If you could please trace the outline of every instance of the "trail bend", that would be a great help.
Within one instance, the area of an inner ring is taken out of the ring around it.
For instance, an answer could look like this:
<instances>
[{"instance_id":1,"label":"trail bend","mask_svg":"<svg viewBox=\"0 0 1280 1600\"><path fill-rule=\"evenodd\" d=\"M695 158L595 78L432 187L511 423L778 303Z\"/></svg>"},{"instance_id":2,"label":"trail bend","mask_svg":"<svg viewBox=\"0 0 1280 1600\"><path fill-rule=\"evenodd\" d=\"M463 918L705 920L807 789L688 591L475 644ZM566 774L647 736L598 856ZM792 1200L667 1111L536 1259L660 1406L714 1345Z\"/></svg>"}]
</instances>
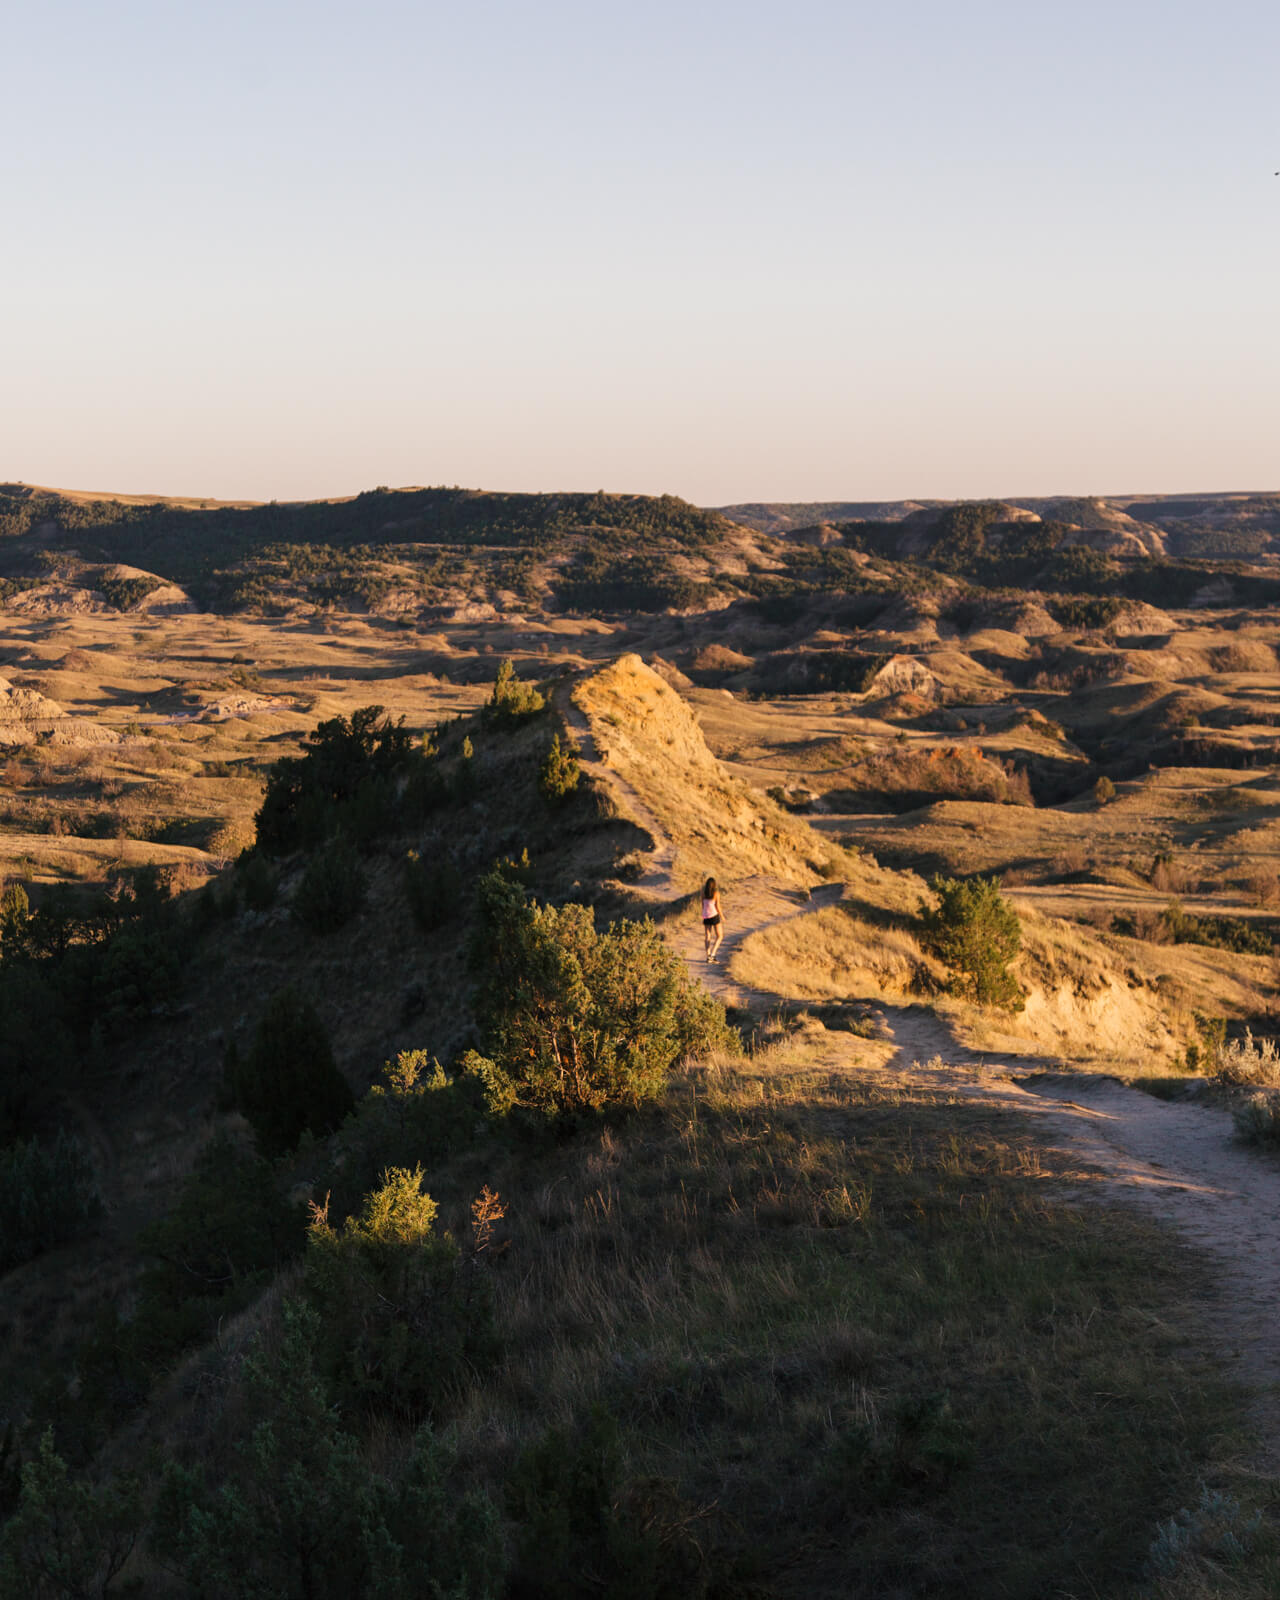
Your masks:
<instances>
[{"instance_id":1,"label":"trail bend","mask_svg":"<svg viewBox=\"0 0 1280 1600\"><path fill-rule=\"evenodd\" d=\"M1135 1207L1171 1228L1205 1256L1218 1292L1198 1309L1215 1345L1256 1395L1255 1413L1267 1471L1280 1466L1280 1161L1238 1143L1229 1111L1191 1101L1168 1102L1104 1076L1070 1070L1070 1064L1011 1053L976 1053L959 1044L944 1021L926 1006L894 1006L871 1000L865 1005L896 1052L887 1065L920 1081L1035 1120L1047 1145L1065 1150L1099 1174L1098 1196ZM763 877L723 885L726 930L718 965L707 965L695 910L667 919L664 930L697 979L729 1005L759 1014L784 1003L783 997L750 988L731 977L732 955L749 935L839 900L843 884L818 884L807 893L786 889ZM653 841L635 887L656 899L686 898L676 881L677 847L643 798L622 774L597 761L586 716L570 705L567 719L579 740L581 762L613 793L620 811Z\"/></svg>"}]
</instances>

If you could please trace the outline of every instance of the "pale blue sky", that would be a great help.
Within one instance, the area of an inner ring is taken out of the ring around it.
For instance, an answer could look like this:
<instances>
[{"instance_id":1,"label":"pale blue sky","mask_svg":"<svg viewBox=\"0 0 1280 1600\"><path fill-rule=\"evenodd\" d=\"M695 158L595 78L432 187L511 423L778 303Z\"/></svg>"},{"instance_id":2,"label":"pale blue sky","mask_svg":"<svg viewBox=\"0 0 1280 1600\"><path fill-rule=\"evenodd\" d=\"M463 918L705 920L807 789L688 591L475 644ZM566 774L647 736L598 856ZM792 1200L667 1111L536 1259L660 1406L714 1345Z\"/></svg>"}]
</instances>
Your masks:
<instances>
[{"instance_id":1,"label":"pale blue sky","mask_svg":"<svg viewBox=\"0 0 1280 1600\"><path fill-rule=\"evenodd\" d=\"M1280 487L1280 111L1280 7L1257 0L1205 3L851 3L449 4L151 3L1 0L5 69L0 109L0 183L7 233L0 270L0 476L71 487L260 498L335 495L382 483L670 491L700 502Z\"/></svg>"}]
</instances>

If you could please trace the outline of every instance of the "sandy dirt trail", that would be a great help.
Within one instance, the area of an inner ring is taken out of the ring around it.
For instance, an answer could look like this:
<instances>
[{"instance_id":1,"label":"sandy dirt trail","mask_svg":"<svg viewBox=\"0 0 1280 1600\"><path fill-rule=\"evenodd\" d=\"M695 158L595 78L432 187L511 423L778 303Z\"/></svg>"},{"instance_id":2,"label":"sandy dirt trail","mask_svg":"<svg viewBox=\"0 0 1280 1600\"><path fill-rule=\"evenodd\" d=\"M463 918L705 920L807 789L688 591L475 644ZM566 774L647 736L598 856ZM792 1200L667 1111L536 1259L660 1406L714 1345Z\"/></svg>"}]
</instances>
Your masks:
<instances>
[{"instance_id":1,"label":"sandy dirt trail","mask_svg":"<svg viewBox=\"0 0 1280 1600\"><path fill-rule=\"evenodd\" d=\"M943 1020L925 1006L898 1007L872 1002L883 1036L897 1047L890 1066L954 1092L980 1097L985 1104L1034 1118L1048 1144L1067 1151L1100 1174L1100 1189L1109 1199L1137 1206L1203 1252L1219 1291L1201 1309L1201 1326L1256 1394L1256 1421L1264 1451L1263 1469L1280 1470L1280 1160L1237 1143L1228 1111L1190 1102L1166 1102L1101 1075L1046 1070L1045 1059L1004 1053L979 1055L958 1044ZM736 982L730 972L734 951L751 933L840 899L842 884L819 884L807 896L759 878L723 886L726 931L717 965L707 965L696 910L669 922L665 931L696 977L729 1005L762 1013L782 1000ZM614 793L621 811L652 837L653 847L637 888L664 899L684 896L674 876L678 851L658 820L627 780L595 759L586 718L573 706L569 720L578 736L583 764Z\"/></svg>"}]
</instances>

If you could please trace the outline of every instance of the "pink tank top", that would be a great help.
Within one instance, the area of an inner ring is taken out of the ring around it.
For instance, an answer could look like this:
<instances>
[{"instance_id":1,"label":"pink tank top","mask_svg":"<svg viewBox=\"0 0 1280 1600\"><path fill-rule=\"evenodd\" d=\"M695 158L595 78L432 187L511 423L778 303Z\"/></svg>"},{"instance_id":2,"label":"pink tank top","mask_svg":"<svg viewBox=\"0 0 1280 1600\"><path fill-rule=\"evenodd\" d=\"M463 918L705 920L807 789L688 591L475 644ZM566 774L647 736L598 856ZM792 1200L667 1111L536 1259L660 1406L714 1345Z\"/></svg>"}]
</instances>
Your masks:
<instances>
[{"instance_id":1,"label":"pink tank top","mask_svg":"<svg viewBox=\"0 0 1280 1600\"><path fill-rule=\"evenodd\" d=\"M707 920L717 915L717 910L715 901L711 899L702 899L702 919Z\"/></svg>"}]
</instances>

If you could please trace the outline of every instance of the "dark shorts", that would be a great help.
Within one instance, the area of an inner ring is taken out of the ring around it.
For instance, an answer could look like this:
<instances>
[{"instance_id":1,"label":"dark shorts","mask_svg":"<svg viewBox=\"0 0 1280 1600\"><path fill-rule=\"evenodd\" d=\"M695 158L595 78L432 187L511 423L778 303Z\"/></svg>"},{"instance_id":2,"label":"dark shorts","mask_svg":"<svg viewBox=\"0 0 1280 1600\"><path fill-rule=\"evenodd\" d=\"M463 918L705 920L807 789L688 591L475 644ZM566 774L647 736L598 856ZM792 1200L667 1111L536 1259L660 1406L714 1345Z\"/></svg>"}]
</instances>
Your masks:
<instances>
[{"instance_id":1,"label":"dark shorts","mask_svg":"<svg viewBox=\"0 0 1280 1600\"><path fill-rule=\"evenodd\" d=\"M720 916L718 915L712 917L703 919L703 924L704 928L712 928L718 926L721 920Z\"/></svg>"}]
</instances>

